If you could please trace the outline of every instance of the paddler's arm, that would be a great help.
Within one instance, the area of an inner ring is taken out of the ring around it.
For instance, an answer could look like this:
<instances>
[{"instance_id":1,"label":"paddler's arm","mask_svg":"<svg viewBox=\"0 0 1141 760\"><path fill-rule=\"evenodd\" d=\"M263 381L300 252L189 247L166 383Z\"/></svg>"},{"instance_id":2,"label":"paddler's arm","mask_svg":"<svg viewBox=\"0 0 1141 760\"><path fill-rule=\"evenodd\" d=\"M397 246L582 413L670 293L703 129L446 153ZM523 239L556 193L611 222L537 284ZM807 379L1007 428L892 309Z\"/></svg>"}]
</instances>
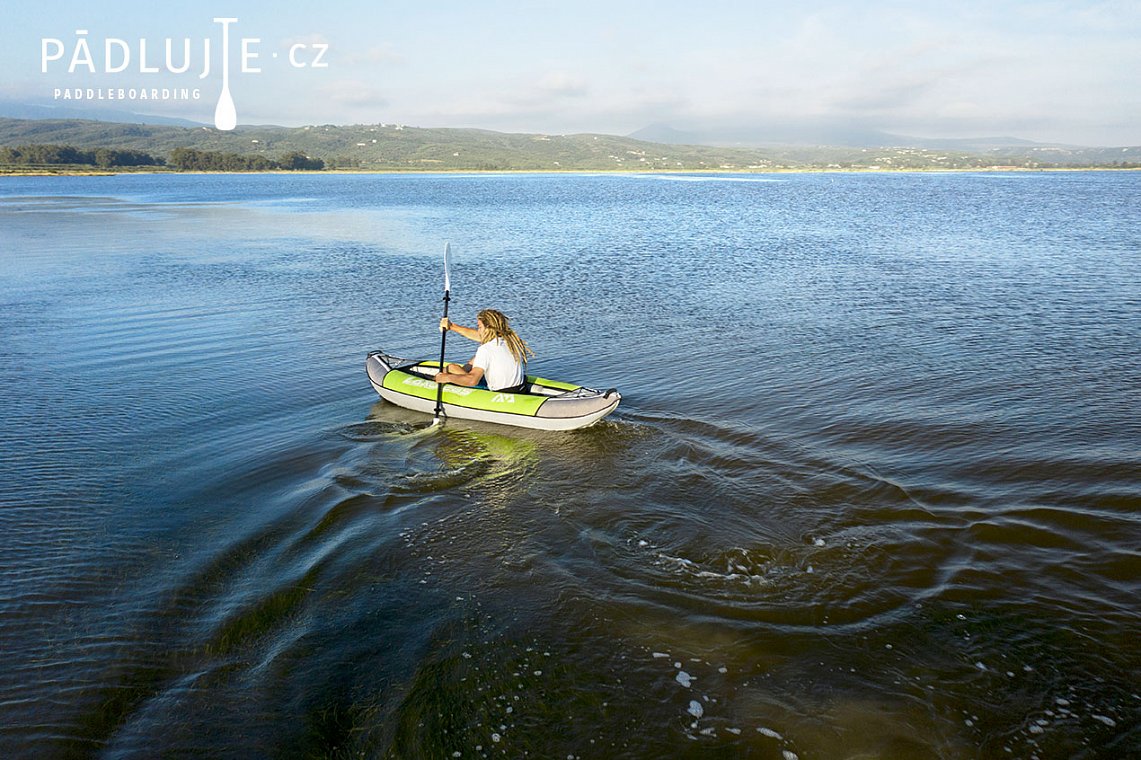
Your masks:
<instances>
[{"instance_id":1,"label":"paddler's arm","mask_svg":"<svg viewBox=\"0 0 1141 760\"><path fill-rule=\"evenodd\" d=\"M457 371L453 371L437 373L434 379L438 383L450 383L463 386L471 387L477 385L483 377L484 373L483 367L471 366L470 371L459 367ZM452 364L450 368L457 366Z\"/></svg>"},{"instance_id":2,"label":"paddler's arm","mask_svg":"<svg viewBox=\"0 0 1141 760\"><path fill-rule=\"evenodd\" d=\"M463 326L451 321L445 317L440 320L440 331L450 330L472 341L479 342L480 338L478 329Z\"/></svg>"}]
</instances>

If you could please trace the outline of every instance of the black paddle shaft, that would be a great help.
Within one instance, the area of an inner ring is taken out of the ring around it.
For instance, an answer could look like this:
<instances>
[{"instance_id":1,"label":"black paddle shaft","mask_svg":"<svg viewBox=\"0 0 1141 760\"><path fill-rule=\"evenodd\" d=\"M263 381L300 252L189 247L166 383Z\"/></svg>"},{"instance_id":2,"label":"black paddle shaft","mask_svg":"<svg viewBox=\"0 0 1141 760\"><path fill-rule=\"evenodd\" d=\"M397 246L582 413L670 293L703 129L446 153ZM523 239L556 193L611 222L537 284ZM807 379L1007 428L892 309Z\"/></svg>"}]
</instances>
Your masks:
<instances>
[{"instance_id":1,"label":"black paddle shaft","mask_svg":"<svg viewBox=\"0 0 1141 760\"><path fill-rule=\"evenodd\" d=\"M446 337L448 330L444 328L441 332L440 372L446 372L445 361L445 357ZM438 384L437 399L435 413L437 420L443 413L443 407L442 400L443 384ZM443 318L447 320L450 300L450 291L445 290L443 299L444 305Z\"/></svg>"}]
</instances>

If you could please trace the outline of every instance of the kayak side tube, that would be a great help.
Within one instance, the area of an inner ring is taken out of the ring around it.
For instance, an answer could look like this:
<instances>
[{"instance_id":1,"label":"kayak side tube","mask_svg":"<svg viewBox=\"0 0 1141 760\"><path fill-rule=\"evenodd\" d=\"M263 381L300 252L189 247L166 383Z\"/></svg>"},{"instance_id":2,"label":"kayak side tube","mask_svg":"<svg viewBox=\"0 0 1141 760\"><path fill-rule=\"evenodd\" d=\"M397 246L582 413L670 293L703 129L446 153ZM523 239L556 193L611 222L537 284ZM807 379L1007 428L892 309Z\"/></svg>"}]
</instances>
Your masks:
<instances>
[{"instance_id":1,"label":"kayak side tube","mask_svg":"<svg viewBox=\"0 0 1141 760\"><path fill-rule=\"evenodd\" d=\"M614 389L603 391L527 375L525 392L504 392L444 383L442 396L444 415L459 419L470 419L544 430L570 430L588 426L608 415L618 406L622 396ZM435 413L439 385L433 379L438 370L439 361L409 361L374 350L366 357L366 369L372 386L383 399L402 407L428 413Z\"/></svg>"}]
</instances>

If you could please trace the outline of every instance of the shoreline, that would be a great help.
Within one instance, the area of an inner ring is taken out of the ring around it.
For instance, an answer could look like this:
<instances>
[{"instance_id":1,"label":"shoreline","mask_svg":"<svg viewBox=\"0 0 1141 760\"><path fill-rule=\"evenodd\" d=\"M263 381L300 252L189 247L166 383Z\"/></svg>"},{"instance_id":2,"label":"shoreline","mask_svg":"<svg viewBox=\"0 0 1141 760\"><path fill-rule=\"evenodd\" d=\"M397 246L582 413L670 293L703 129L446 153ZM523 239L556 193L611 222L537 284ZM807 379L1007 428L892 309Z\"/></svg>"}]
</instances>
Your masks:
<instances>
[{"instance_id":1,"label":"shoreline","mask_svg":"<svg viewBox=\"0 0 1141 760\"><path fill-rule=\"evenodd\" d=\"M1086 167L1026 167L990 166L973 168L872 168L858 167L842 168L820 167L753 169L604 169L354 169L306 170L228 171L206 171L144 170L116 171L104 169L81 170L75 169L52 170L40 167L24 171L0 167L0 177L65 177L140 175L304 175L317 176L340 175L427 175L453 174L474 175L508 175L531 174L558 175L601 175L632 176L648 174L692 175L696 174L753 175L782 174L950 174L973 173L1063 173L1088 172L1141 172L1141 167L1090 166Z\"/></svg>"}]
</instances>

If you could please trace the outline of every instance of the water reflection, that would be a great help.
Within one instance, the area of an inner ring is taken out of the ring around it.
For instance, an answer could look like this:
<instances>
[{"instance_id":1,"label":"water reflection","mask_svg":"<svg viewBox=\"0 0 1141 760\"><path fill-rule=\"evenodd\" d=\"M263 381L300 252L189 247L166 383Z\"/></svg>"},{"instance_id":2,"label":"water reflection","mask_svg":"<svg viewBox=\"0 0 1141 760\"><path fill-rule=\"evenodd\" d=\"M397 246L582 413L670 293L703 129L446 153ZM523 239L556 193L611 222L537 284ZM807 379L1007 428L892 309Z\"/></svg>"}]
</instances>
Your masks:
<instances>
[{"instance_id":1,"label":"water reflection","mask_svg":"<svg viewBox=\"0 0 1141 760\"><path fill-rule=\"evenodd\" d=\"M1137 649L1136 388L1137 174L1070 174L1005 177L910 175L651 180L640 177L148 177L6 180L0 205L0 483L0 572L7 595L0 603L0 755L403 756L806 757L1126 757L1138 747ZM438 252L439 238L463 239L461 310L492 301L526 320L546 375L621 387L626 399L616 415L586 430L552 434L431 418L378 402L360 370L362 352L378 344L407 355L428 355L437 345Z\"/></svg>"}]
</instances>

